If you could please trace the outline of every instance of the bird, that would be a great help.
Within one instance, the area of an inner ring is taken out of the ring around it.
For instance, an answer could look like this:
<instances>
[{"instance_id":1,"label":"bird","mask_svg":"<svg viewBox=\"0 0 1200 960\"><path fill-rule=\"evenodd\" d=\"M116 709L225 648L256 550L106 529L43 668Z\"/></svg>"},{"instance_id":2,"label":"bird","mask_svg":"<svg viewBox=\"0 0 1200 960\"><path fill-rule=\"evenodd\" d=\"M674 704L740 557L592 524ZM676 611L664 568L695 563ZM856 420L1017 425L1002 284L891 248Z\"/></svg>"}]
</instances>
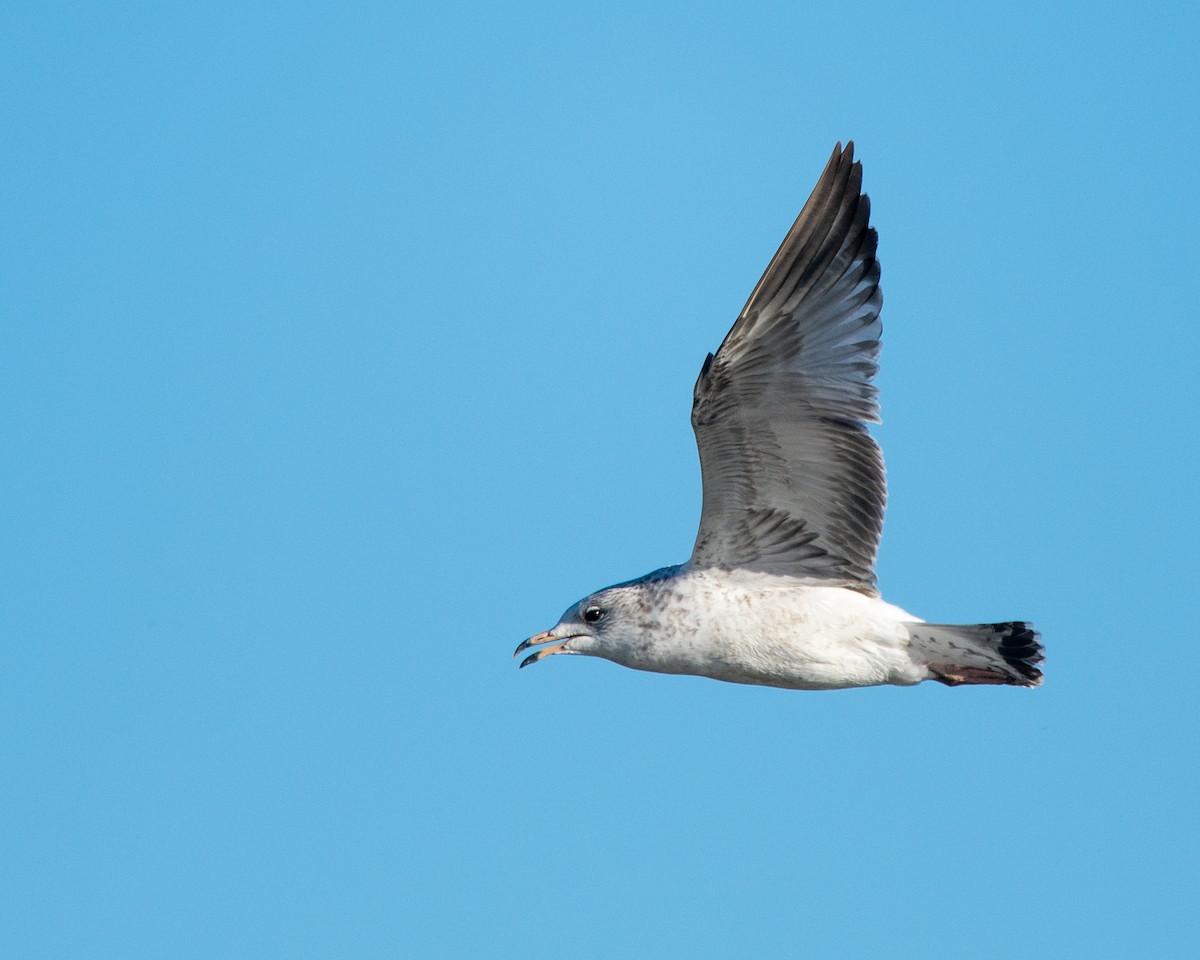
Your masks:
<instances>
[{"instance_id":1,"label":"bird","mask_svg":"<svg viewBox=\"0 0 1200 960\"><path fill-rule=\"evenodd\" d=\"M876 376L881 345L881 293L876 230L870 226L870 200L862 190L862 167L850 142L837 144L816 185L717 351L707 354L694 387L691 419L699 450L703 488L700 526L689 560L592 593L570 606L554 626L519 643L513 657L536 647L520 664L521 669L556 655L593 655L632 669L799 690L918 684L1039 686L1044 649L1039 634L1028 621L963 624L928 623L881 598L874 566L884 518L886 491L883 456L867 425L880 422Z\"/></svg>"}]
</instances>

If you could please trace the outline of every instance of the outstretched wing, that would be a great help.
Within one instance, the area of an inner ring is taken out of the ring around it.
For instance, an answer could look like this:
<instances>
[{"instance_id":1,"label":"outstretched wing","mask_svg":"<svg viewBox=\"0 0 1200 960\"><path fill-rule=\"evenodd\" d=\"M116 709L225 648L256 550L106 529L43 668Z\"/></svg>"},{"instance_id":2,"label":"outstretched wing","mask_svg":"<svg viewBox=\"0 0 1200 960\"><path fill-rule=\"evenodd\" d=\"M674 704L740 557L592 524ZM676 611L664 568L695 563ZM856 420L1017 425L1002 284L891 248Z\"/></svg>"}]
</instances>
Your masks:
<instances>
[{"instance_id":1,"label":"outstretched wing","mask_svg":"<svg viewBox=\"0 0 1200 960\"><path fill-rule=\"evenodd\" d=\"M882 457L865 424L879 421L877 390L873 385L880 348L880 269L876 259L877 234L869 225L869 199L861 193L861 164L853 161L853 142L838 144L814 190L716 354L708 356L695 386L692 420L698 442L703 478L703 511L691 567L740 568L836 582L874 594L874 567L886 496Z\"/></svg>"}]
</instances>

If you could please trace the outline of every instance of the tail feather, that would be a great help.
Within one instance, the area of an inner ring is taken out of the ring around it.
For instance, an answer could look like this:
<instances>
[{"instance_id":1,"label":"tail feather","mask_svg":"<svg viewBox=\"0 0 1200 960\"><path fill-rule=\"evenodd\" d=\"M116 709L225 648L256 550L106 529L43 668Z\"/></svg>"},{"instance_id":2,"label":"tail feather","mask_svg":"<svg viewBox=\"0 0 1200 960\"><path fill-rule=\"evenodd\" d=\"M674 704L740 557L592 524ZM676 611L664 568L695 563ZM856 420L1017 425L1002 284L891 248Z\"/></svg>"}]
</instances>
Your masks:
<instances>
[{"instance_id":1,"label":"tail feather","mask_svg":"<svg viewBox=\"0 0 1200 960\"><path fill-rule=\"evenodd\" d=\"M1045 660L1039 633L1028 622L1002 622L993 624L961 625L914 623L908 626L912 645L923 654L933 678L947 685L972 684L1002 684L1031 687L1042 683L1042 672L1038 665Z\"/></svg>"}]
</instances>

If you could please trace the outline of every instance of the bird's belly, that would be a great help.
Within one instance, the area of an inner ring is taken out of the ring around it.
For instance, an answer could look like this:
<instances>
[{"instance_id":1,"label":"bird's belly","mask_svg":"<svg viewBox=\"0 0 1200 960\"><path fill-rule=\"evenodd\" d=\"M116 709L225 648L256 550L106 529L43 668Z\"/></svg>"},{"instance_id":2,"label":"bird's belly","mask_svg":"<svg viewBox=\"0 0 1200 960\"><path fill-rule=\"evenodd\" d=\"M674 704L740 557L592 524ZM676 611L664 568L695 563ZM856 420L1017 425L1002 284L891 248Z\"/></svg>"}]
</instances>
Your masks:
<instances>
[{"instance_id":1,"label":"bird's belly","mask_svg":"<svg viewBox=\"0 0 1200 960\"><path fill-rule=\"evenodd\" d=\"M914 684L928 676L926 669L912 660L908 652L908 632L900 623L912 617L882 601L836 587L784 593L779 591L753 592L742 598L725 596L717 609L696 621L694 606L686 629L671 630L669 615L655 637L628 666L657 672L692 674L730 682L798 689L831 689L882 684Z\"/></svg>"}]
</instances>

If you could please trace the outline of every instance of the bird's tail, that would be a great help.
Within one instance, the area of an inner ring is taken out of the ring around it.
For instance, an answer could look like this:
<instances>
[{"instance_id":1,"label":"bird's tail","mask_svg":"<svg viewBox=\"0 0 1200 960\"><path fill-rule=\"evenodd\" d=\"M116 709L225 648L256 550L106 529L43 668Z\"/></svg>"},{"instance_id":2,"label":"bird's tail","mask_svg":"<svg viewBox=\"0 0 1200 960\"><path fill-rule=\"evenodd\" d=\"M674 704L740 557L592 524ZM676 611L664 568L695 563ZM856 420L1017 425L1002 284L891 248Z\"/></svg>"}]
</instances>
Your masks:
<instances>
[{"instance_id":1,"label":"bird's tail","mask_svg":"<svg viewBox=\"0 0 1200 960\"><path fill-rule=\"evenodd\" d=\"M1043 662L1044 656L1039 634L1028 622L1002 622L993 624L955 625L920 623L907 624L913 648L923 655L934 679L947 685L972 684L1003 684L1031 687L1042 683L1042 672L1037 665Z\"/></svg>"}]
</instances>

